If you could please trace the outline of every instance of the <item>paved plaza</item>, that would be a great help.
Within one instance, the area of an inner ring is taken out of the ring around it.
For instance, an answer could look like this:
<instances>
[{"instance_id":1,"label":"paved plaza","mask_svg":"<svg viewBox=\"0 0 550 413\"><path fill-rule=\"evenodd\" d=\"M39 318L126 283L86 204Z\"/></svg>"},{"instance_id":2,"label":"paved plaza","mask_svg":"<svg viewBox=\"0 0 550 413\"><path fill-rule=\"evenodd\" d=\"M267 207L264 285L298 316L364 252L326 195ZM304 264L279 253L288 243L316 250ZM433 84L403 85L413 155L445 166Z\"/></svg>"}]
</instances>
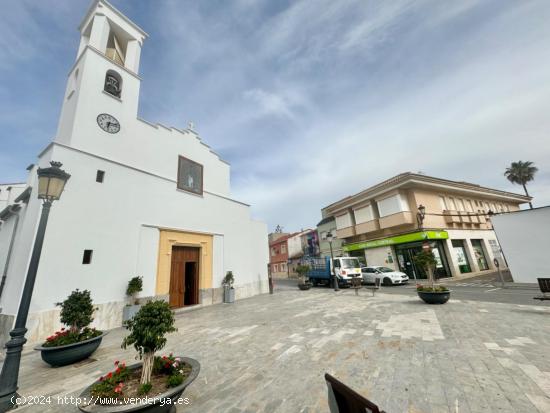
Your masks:
<instances>
[{"instance_id":1,"label":"paved plaza","mask_svg":"<svg viewBox=\"0 0 550 413\"><path fill-rule=\"evenodd\" d=\"M415 296L377 293L375 297L363 290L358 297L349 289L336 293L326 287L303 292L296 289L285 289L273 295L263 295L230 304L222 304L177 314L178 333L171 334L165 351L194 358L201 363L200 376L185 392L191 404L177 409L186 412L328 412L324 375L328 371L390 413L488 412L550 412L550 306L535 301L532 305L455 300L441 306L425 305ZM77 365L53 369L43 363L38 353L27 350L23 356L20 389L22 395L53 395L78 394L81 389L112 367L113 359L132 361L133 351L120 349L125 330L117 329L110 332L93 358ZM75 406L23 406L24 412L75 412Z\"/></svg>"}]
</instances>

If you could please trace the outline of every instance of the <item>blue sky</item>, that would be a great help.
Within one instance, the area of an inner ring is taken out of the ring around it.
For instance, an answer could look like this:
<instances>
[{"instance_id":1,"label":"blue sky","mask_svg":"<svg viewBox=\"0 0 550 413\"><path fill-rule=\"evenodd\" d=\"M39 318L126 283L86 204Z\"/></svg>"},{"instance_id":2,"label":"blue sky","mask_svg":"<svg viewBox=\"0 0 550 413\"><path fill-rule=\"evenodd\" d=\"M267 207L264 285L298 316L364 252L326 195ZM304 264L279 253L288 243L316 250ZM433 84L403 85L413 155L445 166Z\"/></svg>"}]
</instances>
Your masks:
<instances>
[{"instance_id":1,"label":"blue sky","mask_svg":"<svg viewBox=\"0 0 550 413\"><path fill-rule=\"evenodd\" d=\"M319 221L321 207L396 174L411 171L513 191L522 191L505 180L503 170L513 160L533 160L540 170L530 188L536 207L550 203L550 1L434 1L300 0L295 1L247 0L223 1L115 0L111 2L150 34L142 51L140 73L142 78L140 116L150 121L183 128L192 119L202 138L232 164L232 193L236 198L252 204L254 217L267 221L271 230L278 224L290 231L313 226ZM89 5L89 0L2 0L4 13L0 14L0 182L23 181L28 166L55 135L67 74L74 61L79 39L77 27Z\"/></svg>"}]
</instances>

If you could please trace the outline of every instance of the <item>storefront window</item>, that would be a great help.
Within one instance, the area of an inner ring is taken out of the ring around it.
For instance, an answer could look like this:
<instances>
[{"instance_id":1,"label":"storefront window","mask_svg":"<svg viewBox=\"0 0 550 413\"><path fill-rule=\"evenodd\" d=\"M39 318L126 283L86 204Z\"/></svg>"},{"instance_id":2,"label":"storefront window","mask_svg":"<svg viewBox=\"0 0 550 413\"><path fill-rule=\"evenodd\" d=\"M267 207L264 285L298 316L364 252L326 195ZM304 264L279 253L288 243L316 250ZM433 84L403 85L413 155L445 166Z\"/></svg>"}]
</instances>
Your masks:
<instances>
[{"instance_id":1,"label":"storefront window","mask_svg":"<svg viewBox=\"0 0 550 413\"><path fill-rule=\"evenodd\" d=\"M471 241L475 256L476 259L480 270L482 271L490 269L489 268L488 263L484 252L482 244L482 240L476 239L472 239Z\"/></svg>"},{"instance_id":2,"label":"storefront window","mask_svg":"<svg viewBox=\"0 0 550 413\"><path fill-rule=\"evenodd\" d=\"M422 251L422 242L415 242L417 243L412 243L397 245L395 247L397 261L400 271L404 272L412 279L426 279L427 275L423 269L416 266L413 258ZM442 242L440 241L435 241L430 243L431 248L437 262L434 274L436 278L441 278L450 276L450 273Z\"/></svg>"},{"instance_id":3,"label":"storefront window","mask_svg":"<svg viewBox=\"0 0 550 413\"><path fill-rule=\"evenodd\" d=\"M461 273L467 273L471 272L471 268L468 260L464 246L464 240L452 240L452 244L456 260L457 260L458 266Z\"/></svg>"}]
</instances>

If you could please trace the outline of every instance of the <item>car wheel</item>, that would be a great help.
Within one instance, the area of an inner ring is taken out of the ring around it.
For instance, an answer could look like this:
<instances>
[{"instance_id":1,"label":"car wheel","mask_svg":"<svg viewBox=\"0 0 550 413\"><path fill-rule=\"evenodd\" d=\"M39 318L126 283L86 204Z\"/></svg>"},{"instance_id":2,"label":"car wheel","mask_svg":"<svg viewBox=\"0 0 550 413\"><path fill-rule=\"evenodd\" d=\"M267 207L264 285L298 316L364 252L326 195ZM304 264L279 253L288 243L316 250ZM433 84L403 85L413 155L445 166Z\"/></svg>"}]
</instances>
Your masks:
<instances>
[{"instance_id":1,"label":"car wheel","mask_svg":"<svg viewBox=\"0 0 550 413\"><path fill-rule=\"evenodd\" d=\"M392 282L390 278L386 277L383 280L383 284L384 286L388 286L392 285Z\"/></svg>"}]
</instances>

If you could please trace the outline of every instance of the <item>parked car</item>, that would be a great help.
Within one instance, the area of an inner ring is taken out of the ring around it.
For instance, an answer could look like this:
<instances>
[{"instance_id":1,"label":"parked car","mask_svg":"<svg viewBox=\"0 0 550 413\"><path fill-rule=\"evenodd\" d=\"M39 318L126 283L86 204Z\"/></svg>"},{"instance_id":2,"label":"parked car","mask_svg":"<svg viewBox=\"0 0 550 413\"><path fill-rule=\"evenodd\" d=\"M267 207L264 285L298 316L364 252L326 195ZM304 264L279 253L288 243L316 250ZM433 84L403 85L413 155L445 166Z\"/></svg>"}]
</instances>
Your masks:
<instances>
[{"instance_id":1,"label":"parked car","mask_svg":"<svg viewBox=\"0 0 550 413\"><path fill-rule=\"evenodd\" d=\"M404 273L387 267L379 266L368 266L366 267L362 267L361 271L364 283L375 283L376 278L380 278L383 285L396 285L405 284L409 282L409 277Z\"/></svg>"}]
</instances>

